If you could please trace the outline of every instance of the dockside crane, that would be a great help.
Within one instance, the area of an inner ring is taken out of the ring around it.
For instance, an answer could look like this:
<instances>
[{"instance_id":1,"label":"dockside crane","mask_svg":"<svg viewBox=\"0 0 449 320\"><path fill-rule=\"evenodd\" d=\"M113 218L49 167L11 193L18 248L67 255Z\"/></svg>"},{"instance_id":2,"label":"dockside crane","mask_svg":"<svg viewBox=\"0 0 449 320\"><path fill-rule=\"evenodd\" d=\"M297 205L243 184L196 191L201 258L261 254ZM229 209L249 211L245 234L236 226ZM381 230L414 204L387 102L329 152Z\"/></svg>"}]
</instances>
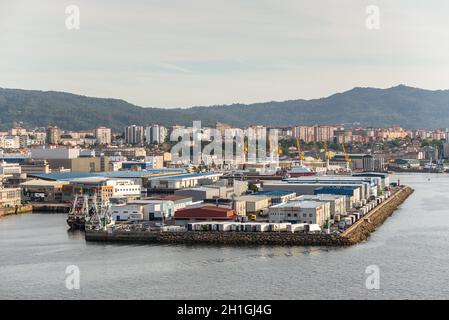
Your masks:
<instances>
[{"instance_id":1,"label":"dockside crane","mask_svg":"<svg viewBox=\"0 0 449 320\"><path fill-rule=\"evenodd\" d=\"M323 142L323 143L325 151L326 167L328 169L329 169L330 163L330 156L328 146L326 141Z\"/></svg>"},{"instance_id":2,"label":"dockside crane","mask_svg":"<svg viewBox=\"0 0 449 320\"><path fill-rule=\"evenodd\" d=\"M302 165L304 158L304 156L301 150L300 141L298 137L296 140L296 145L298 154L299 162L300 160L300 165Z\"/></svg>"},{"instance_id":3,"label":"dockside crane","mask_svg":"<svg viewBox=\"0 0 449 320\"><path fill-rule=\"evenodd\" d=\"M345 155L345 160L348 172L350 170L350 166L352 162L352 161L347 151L344 143L342 143L342 148Z\"/></svg>"}]
</instances>

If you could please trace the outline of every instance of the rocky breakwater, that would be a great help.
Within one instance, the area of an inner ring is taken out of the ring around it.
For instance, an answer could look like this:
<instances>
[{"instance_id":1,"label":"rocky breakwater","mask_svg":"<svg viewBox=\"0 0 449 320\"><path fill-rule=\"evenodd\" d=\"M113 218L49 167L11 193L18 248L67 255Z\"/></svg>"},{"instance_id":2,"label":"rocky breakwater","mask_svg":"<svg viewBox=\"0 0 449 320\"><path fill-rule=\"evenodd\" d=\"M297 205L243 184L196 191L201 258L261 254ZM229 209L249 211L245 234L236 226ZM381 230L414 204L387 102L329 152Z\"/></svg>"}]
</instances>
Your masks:
<instances>
[{"instance_id":1,"label":"rocky breakwater","mask_svg":"<svg viewBox=\"0 0 449 320\"><path fill-rule=\"evenodd\" d=\"M158 236L157 241L161 243L184 244L239 245L269 245L292 246L344 246L352 244L347 239L338 235L312 234L289 233L285 232L278 233L276 232L218 232L204 231L200 232L188 231L186 232L163 232Z\"/></svg>"},{"instance_id":2,"label":"rocky breakwater","mask_svg":"<svg viewBox=\"0 0 449 320\"><path fill-rule=\"evenodd\" d=\"M382 225L387 218L393 214L396 210L414 191L411 187L403 187L396 192L386 201L374 209L340 235L346 239L351 244L356 244L367 239L373 231L375 231L378 226Z\"/></svg>"}]
</instances>

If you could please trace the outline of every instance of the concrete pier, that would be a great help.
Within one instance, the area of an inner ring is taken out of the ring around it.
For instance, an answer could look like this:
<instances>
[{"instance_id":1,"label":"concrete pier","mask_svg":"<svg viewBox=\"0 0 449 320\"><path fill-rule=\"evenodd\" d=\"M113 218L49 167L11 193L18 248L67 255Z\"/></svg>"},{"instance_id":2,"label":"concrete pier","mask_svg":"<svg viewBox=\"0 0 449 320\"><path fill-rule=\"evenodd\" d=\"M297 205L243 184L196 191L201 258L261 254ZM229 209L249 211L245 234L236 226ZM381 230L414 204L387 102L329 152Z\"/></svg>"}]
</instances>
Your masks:
<instances>
[{"instance_id":1,"label":"concrete pier","mask_svg":"<svg viewBox=\"0 0 449 320\"><path fill-rule=\"evenodd\" d=\"M60 203L33 203L31 204L33 212L57 213L67 213L70 211L71 205L72 204Z\"/></svg>"},{"instance_id":2,"label":"concrete pier","mask_svg":"<svg viewBox=\"0 0 449 320\"><path fill-rule=\"evenodd\" d=\"M114 231L110 232L102 231L86 231L85 235L86 241L132 242L175 244L198 244L221 245L275 245L298 246L347 246L356 244L367 239L371 233L385 221L397 208L401 204L413 193L413 189L406 187L402 187L389 198L366 215L342 233L340 234L311 234L280 232L230 232L208 231L163 232L155 231Z\"/></svg>"},{"instance_id":3,"label":"concrete pier","mask_svg":"<svg viewBox=\"0 0 449 320\"><path fill-rule=\"evenodd\" d=\"M0 217L10 215L17 214L28 213L32 212L32 206L28 205L23 205L15 207L0 208Z\"/></svg>"}]
</instances>

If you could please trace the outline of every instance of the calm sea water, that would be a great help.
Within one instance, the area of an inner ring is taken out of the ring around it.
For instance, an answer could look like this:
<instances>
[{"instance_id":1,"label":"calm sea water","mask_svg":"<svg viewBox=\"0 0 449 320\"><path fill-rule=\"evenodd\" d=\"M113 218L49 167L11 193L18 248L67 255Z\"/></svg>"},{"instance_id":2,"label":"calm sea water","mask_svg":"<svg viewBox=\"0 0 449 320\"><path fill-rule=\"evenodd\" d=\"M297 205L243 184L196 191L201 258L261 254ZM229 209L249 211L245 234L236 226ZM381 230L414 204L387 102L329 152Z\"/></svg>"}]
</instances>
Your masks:
<instances>
[{"instance_id":1,"label":"calm sea water","mask_svg":"<svg viewBox=\"0 0 449 320\"><path fill-rule=\"evenodd\" d=\"M412 175L400 175L401 182L412 186L416 191L383 226L376 231L367 242L348 248L296 247L224 247L149 245L126 245L86 243L81 232L67 232L65 215L33 214L7 217L0 220L0 299L221 299L384 299L406 299L449 298L449 175L416 174ZM65 270L68 265L76 265L80 268L81 281L79 290L68 290L65 286ZM380 290L367 290L365 286L366 275L365 270L368 265L377 265L380 270Z\"/></svg>"}]
</instances>

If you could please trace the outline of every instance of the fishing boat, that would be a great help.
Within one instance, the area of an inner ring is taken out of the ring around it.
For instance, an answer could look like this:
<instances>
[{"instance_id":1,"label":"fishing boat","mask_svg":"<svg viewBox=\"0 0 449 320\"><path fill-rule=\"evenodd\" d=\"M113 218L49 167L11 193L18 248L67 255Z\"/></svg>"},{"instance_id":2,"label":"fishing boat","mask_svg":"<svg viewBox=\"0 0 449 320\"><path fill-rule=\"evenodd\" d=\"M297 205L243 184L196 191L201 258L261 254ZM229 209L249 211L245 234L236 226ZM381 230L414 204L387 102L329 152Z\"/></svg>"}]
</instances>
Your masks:
<instances>
[{"instance_id":1,"label":"fishing boat","mask_svg":"<svg viewBox=\"0 0 449 320\"><path fill-rule=\"evenodd\" d=\"M79 195L75 195L75 198L73 202L71 210L68 214L67 223L72 230L84 230L86 217L89 215L88 196L86 195L83 196Z\"/></svg>"},{"instance_id":2,"label":"fishing boat","mask_svg":"<svg viewBox=\"0 0 449 320\"><path fill-rule=\"evenodd\" d=\"M89 215L86 219L85 224L85 231L96 230L106 230L110 226L114 224L112 217L111 206L109 201L104 199L100 199L100 203L98 205L98 200L95 196L92 202L92 209Z\"/></svg>"}]
</instances>

